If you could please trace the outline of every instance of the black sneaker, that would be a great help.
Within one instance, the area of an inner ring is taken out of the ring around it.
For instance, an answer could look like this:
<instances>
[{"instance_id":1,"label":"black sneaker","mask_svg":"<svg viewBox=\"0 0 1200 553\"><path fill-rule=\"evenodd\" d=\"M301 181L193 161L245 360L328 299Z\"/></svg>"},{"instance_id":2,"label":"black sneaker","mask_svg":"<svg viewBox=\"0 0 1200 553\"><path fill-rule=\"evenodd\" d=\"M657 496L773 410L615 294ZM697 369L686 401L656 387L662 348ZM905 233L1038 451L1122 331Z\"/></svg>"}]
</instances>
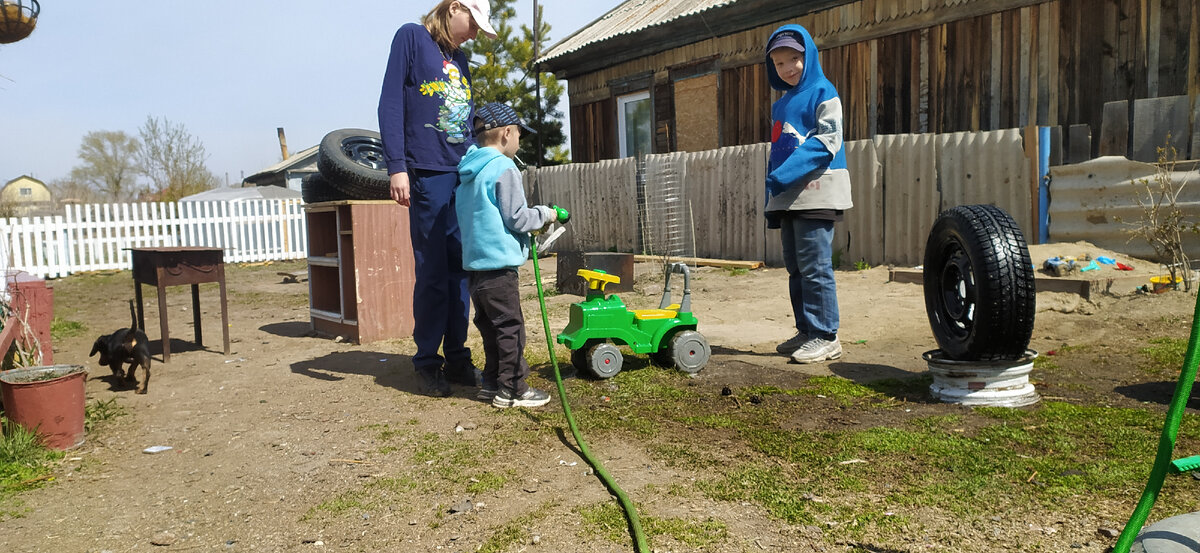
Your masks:
<instances>
[{"instance_id":1,"label":"black sneaker","mask_svg":"<svg viewBox=\"0 0 1200 553\"><path fill-rule=\"evenodd\" d=\"M476 395L476 399L486 402L492 402L498 393L497 389L480 388Z\"/></svg>"},{"instance_id":2,"label":"black sneaker","mask_svg":"<svg viewBox=\"0 0 1200 553\"><path fill-rule=\"evenodd\" d=\"M475 387L479 387L479 380L482 374L480 370L475 367L468 361L467 363L457 366L446 365L445 372L445 378L450 383L464 386Z\"/></svg>"},{"instance_id":3,"label":"black sneaker","mask_svg":"<svg viewBox=\"0 0 1200 553\"><path fill-rule=\"evenodd\" d=\"M447 397L451 395L452 391L442 370L438 367L416 368L420 393L434 397Z\"/></svg>"},{"instance_id":4,"label":"black sneaker","mask_svg":"<svg viewBox=\"0 0 1200 553\"><path fill-rule=\"evenodd\" d=\"M497 393L492 400L492 405L498 408L521 407L539 407L547 404L551 399L548 393L536 389L531 387L523 394L517 397L513 396L511 391L507 390L502 390Z\"/></svg>"}]
</instances>

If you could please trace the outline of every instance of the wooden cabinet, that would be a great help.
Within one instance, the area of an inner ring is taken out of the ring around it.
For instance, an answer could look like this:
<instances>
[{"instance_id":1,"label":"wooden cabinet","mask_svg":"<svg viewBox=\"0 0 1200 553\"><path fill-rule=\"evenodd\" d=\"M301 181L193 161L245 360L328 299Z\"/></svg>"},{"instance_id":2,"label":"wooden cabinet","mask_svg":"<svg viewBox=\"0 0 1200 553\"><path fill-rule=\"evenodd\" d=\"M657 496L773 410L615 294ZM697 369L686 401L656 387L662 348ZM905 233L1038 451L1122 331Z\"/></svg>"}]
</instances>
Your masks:
<instances>
[{"instance_id":1,"label":"wooden cabinet","mask_svg":"<svg viewBox=\"0 0 1200 553\"><path fill-rule=\"evenodd\" d=\"M408 208L391 201L369 201L352 200L309 204L305 206L307 220L310 311L313 329L321 335L338 336L360 343L411 336L413 327L412 298L415 276L409 229Z\"/></svg>"}]
</instances>

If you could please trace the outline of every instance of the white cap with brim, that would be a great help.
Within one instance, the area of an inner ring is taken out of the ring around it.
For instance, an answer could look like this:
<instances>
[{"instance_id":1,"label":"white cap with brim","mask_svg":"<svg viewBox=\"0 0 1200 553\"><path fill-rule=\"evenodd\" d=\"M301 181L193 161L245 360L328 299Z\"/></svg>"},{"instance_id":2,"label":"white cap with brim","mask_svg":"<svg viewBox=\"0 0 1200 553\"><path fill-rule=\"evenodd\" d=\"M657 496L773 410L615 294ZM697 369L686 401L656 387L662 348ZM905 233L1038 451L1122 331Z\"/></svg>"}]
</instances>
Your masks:
<instances>
[{"instance_id":1,"label":"white cap with brim","mask_svg":"<svg viewBox=\"0 0 1200 553\"><path fill-rule=\"evenodd\" d=\"M468 8L475 22L483 33L493 40L498 36L490 22L490 3L486 0L457 0L464 6Z\"/></svg>"},{"instance_id":2,"label":"white cap with brim","mask_svg":"<svg viewBox=\"0 0 1200 553\"><path fill-rule=\"evenodd\" d=\"M800 35L794 31L780 31L769 43L767 49L768 55L777 48L784 47L788 47L803 53L805 48L800 40Z\"/></svg>"}]
</instances>

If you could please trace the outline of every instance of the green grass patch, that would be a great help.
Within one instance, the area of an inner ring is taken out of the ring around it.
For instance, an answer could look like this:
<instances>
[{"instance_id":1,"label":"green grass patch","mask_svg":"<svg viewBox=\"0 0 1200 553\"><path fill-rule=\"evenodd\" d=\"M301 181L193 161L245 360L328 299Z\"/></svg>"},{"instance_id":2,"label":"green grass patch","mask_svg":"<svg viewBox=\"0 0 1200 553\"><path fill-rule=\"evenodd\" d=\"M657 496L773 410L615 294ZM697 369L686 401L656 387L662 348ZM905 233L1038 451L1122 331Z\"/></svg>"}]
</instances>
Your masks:
<instances>
[{"instance_id":1,"label":"green grass patch","mask_svg":"<svg viewBox=\"0 0 1200 553\"><path fill-rule=\"evenodd\" d=\"M513 471L508 471L504 473L490 472L483 472L470 477L470 482L465 489L469 492L475 494L498 490L502 488L514 475Z\"/></svg>"},{"instance_id":2,"label":"green grass patch","mask_svg":"<svg viewBox=\"0 0 1200 553\"><path fill-rule=\"evenodd\" d=\"M1151 345L1139 351L1148 357L1153 370L1164 372L1176 372L1181 370L1188 343L1188 339L1182 339L1163 337L1150 340Z\"/></svg>"},{"instance_id":3,"label":"green grass patch","mask_svg":"<svg viewBox=\"0 0 1200 553\"><path fill-rule=\"evenodd\" d=\"M110 421L126 415L127 413L123 406L118 405L116 396L107 400L96 400L87 404L85 408L85 431L90 432L100 423Z\"/></svg>"},{"instance_id":4,"label":"green grass patch","mask_svg":"<svg viewBox=\"0 0 1200 553\"><path fill-rule=\"evenodd\" d=\"M1051 508L1072 497L1126 499L1133 483L1145 482L1162 423L1162 415L1148 410L1093 407L1051 402L1034 409L977 408L974 413L926 417L895 425L844 431L807 431L741 423L729 426L749 449L767 459L705 469L720 476L699 482L698 489L713 500L753 501L762 505L772 516L792 524L811 524L828 507L801 499L806 493L840 500L836 505L846 513L828 515L844 527L889 527L904 522L877 505L859 502L855 497L884 495L889 506L931 506L957 515L973 516L1014 503L1041 505ZM1187 414L1179 438L1193 443L1200 438L1200 416ZM877 513L871 520L849 521L850 512ZM711 420L710 416L695 416L694 421Z\"/></svg>"},{"instance_id":5,"label":"green grass patch","mask_svg":"<svg viewBox=\"0 0 1200 553\"><path fill-rule=\"evenodd\" d=\"M52 472L51 465L56 461L63 458L64 453L44 448L36 435L17 424L5 419L3 423L3 432L0 436L0 520L24 516L23 502L16 497L22 492L40 487L47 483Z\"/></svg>"},{"instance_id":6,"label":"green grass patch","mask_svg":"<svg viewBox=\"0 0 1200 553\"><path fill-rule=\"evenodd\" d=\"M528 543L532 537L528 528L538 521L547 517L558 505L554 500L540 505L534 510L517 517L505 524L493 529L487 540L477 549L477 553L498 553L512 551L515 545Z\"/></svg>"},{"instance_id":7,"label":"green grass patch","mask_svg":"<svg viewBox=\"0 0 1200 553\"><path fill-rule=\"evenodd\" d=\"M898 396L910 397L927 395L928 384L932 381L927 376L909 379L893 379L876 381L871 383L861 384L845 378L834 376L814 376L809 378L803 386L793 389L785 389L773 386L754 386L745 388L740 395L747 396L766 396L776 394L795 396L822 397L831 399L840 406L847 407L863 401L878 402L887 402Z\"/></svg>"},{"instance_id":8,"label":"green grass patch","mask_svg":"<svg viewBox=\"0 0 1200 553\"><path fill-rule=\"evenodd\" d=\"M725 543L729 537L727 524L710 517L700 520L693 520L671 517L667 518L650 516L642 509L638 507L638 515L644 535L651 548L662 547L666 537L693 548L707 549L711 546ZM585 535L597 535L617 543L633 543L624 510L614 501L584 506L577 509L585 527L583 531Z\"/></svg>"},{"instance_id":9,"label":"green grass patch","mask_svg":"<svg viewBox=\"0 0 1200 553\"><path fill-rule=\"evenodd\" d=\"M3 422L3 432L0 436L0 518L23 516L22 503L17 496L22 492L40 487L51 481L54 463L62 459L65 453L44 447L36 434L6 419ZM102 423L126 415L124 408L117 404L116 397L103 401L93 401L85 405L85 431L91 432Z\"/></svg>"},{"instance_id":10,"label":"green grass patch","mask_svg":"<svg viewBox=\"0 0 1200 553\"><path fill-rule=\"evenodd\" d=\"M381 508L387 505L405 505L403 499L409 492L422 489L422 484L410 477L389 477L374 480L359 488L344 492L312 507L301 517L301 521L313 520L323 515L334 516L343 516Z\"/></svg>"},{"instance_id":11,"label":"green grass patch","mask_svg":"<svg viewBox=\"0 0 1200 553\"><path fill-rule=\"evenodd\" d=\"M67 320L56 316L52 319L50 328L51 336L54 341L58 341L66 338L80 336L87 330L86 326L80 322Z\"/></svg>"},{"instance_id":12,"label":"green grass patch","mask_svg":"<svg viewBox=\"0 0 1200 553\"><path fill-rule=\"evenodd\" d=\"M446 481L460 483L469 481L471 470L481 465L483 460L495 456L495 450L485 444L468 442L455 437L443 437L439 434L430 432L422 435L415 441L412 457L414 462L427 465L432 471Z\"/></svg>"}]
</instances>

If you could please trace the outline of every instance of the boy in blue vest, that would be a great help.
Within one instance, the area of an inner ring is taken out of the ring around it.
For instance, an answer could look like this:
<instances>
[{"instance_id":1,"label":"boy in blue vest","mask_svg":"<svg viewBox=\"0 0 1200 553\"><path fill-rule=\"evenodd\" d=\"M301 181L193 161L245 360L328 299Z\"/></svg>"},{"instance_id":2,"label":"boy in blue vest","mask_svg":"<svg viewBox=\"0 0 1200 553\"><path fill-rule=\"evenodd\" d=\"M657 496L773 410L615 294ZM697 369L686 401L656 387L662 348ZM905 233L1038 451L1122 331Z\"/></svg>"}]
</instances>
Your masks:
<instances>
[{"instance_id":1,"label":"boy in blue vest","mask_svg":"<svg viewBox=\"0 0 1200 553\"><path fill-rule=\"evenodd\" d=\"M789 291L798 334L777 346L777 350L799 363L815 363L838 358L843 354L838 338L839 315L832 259L834 223L843 219L843 211L852 207L850 181L843 149L843 111L837 91L823 73L815 44L807 30L791 23L778 28L767 41L766 68L770 86L785 93L770 108L773 124L766 190L765 214L770 228L780 228L785 265L789 274Z\"/></svg>"},{"instance_id":2,"label":"boy in blue vest","mask_svg":"<svg viewBox=\"0 0 1200 553\"><path fill-rule=\"evenodd\" d=\"M529 387L526 380L530 370L523 354L526 340L518 286L518 268L528 259L530 232L544 228L557 219L557 211L547 206L527 206L520 172L512 160L517 151L521 132L535 132L508 106L501 103L490 103L476 109L473 125L477 143L469 148L459 165L460 183L456 192L456 210L462 235L464 269L468 271L470 296L476 312L473 320L482 337L486 359L478 399L491 402L497 408L543 406L550 401L549 393Z\"/></svg>"}]
</instances>

